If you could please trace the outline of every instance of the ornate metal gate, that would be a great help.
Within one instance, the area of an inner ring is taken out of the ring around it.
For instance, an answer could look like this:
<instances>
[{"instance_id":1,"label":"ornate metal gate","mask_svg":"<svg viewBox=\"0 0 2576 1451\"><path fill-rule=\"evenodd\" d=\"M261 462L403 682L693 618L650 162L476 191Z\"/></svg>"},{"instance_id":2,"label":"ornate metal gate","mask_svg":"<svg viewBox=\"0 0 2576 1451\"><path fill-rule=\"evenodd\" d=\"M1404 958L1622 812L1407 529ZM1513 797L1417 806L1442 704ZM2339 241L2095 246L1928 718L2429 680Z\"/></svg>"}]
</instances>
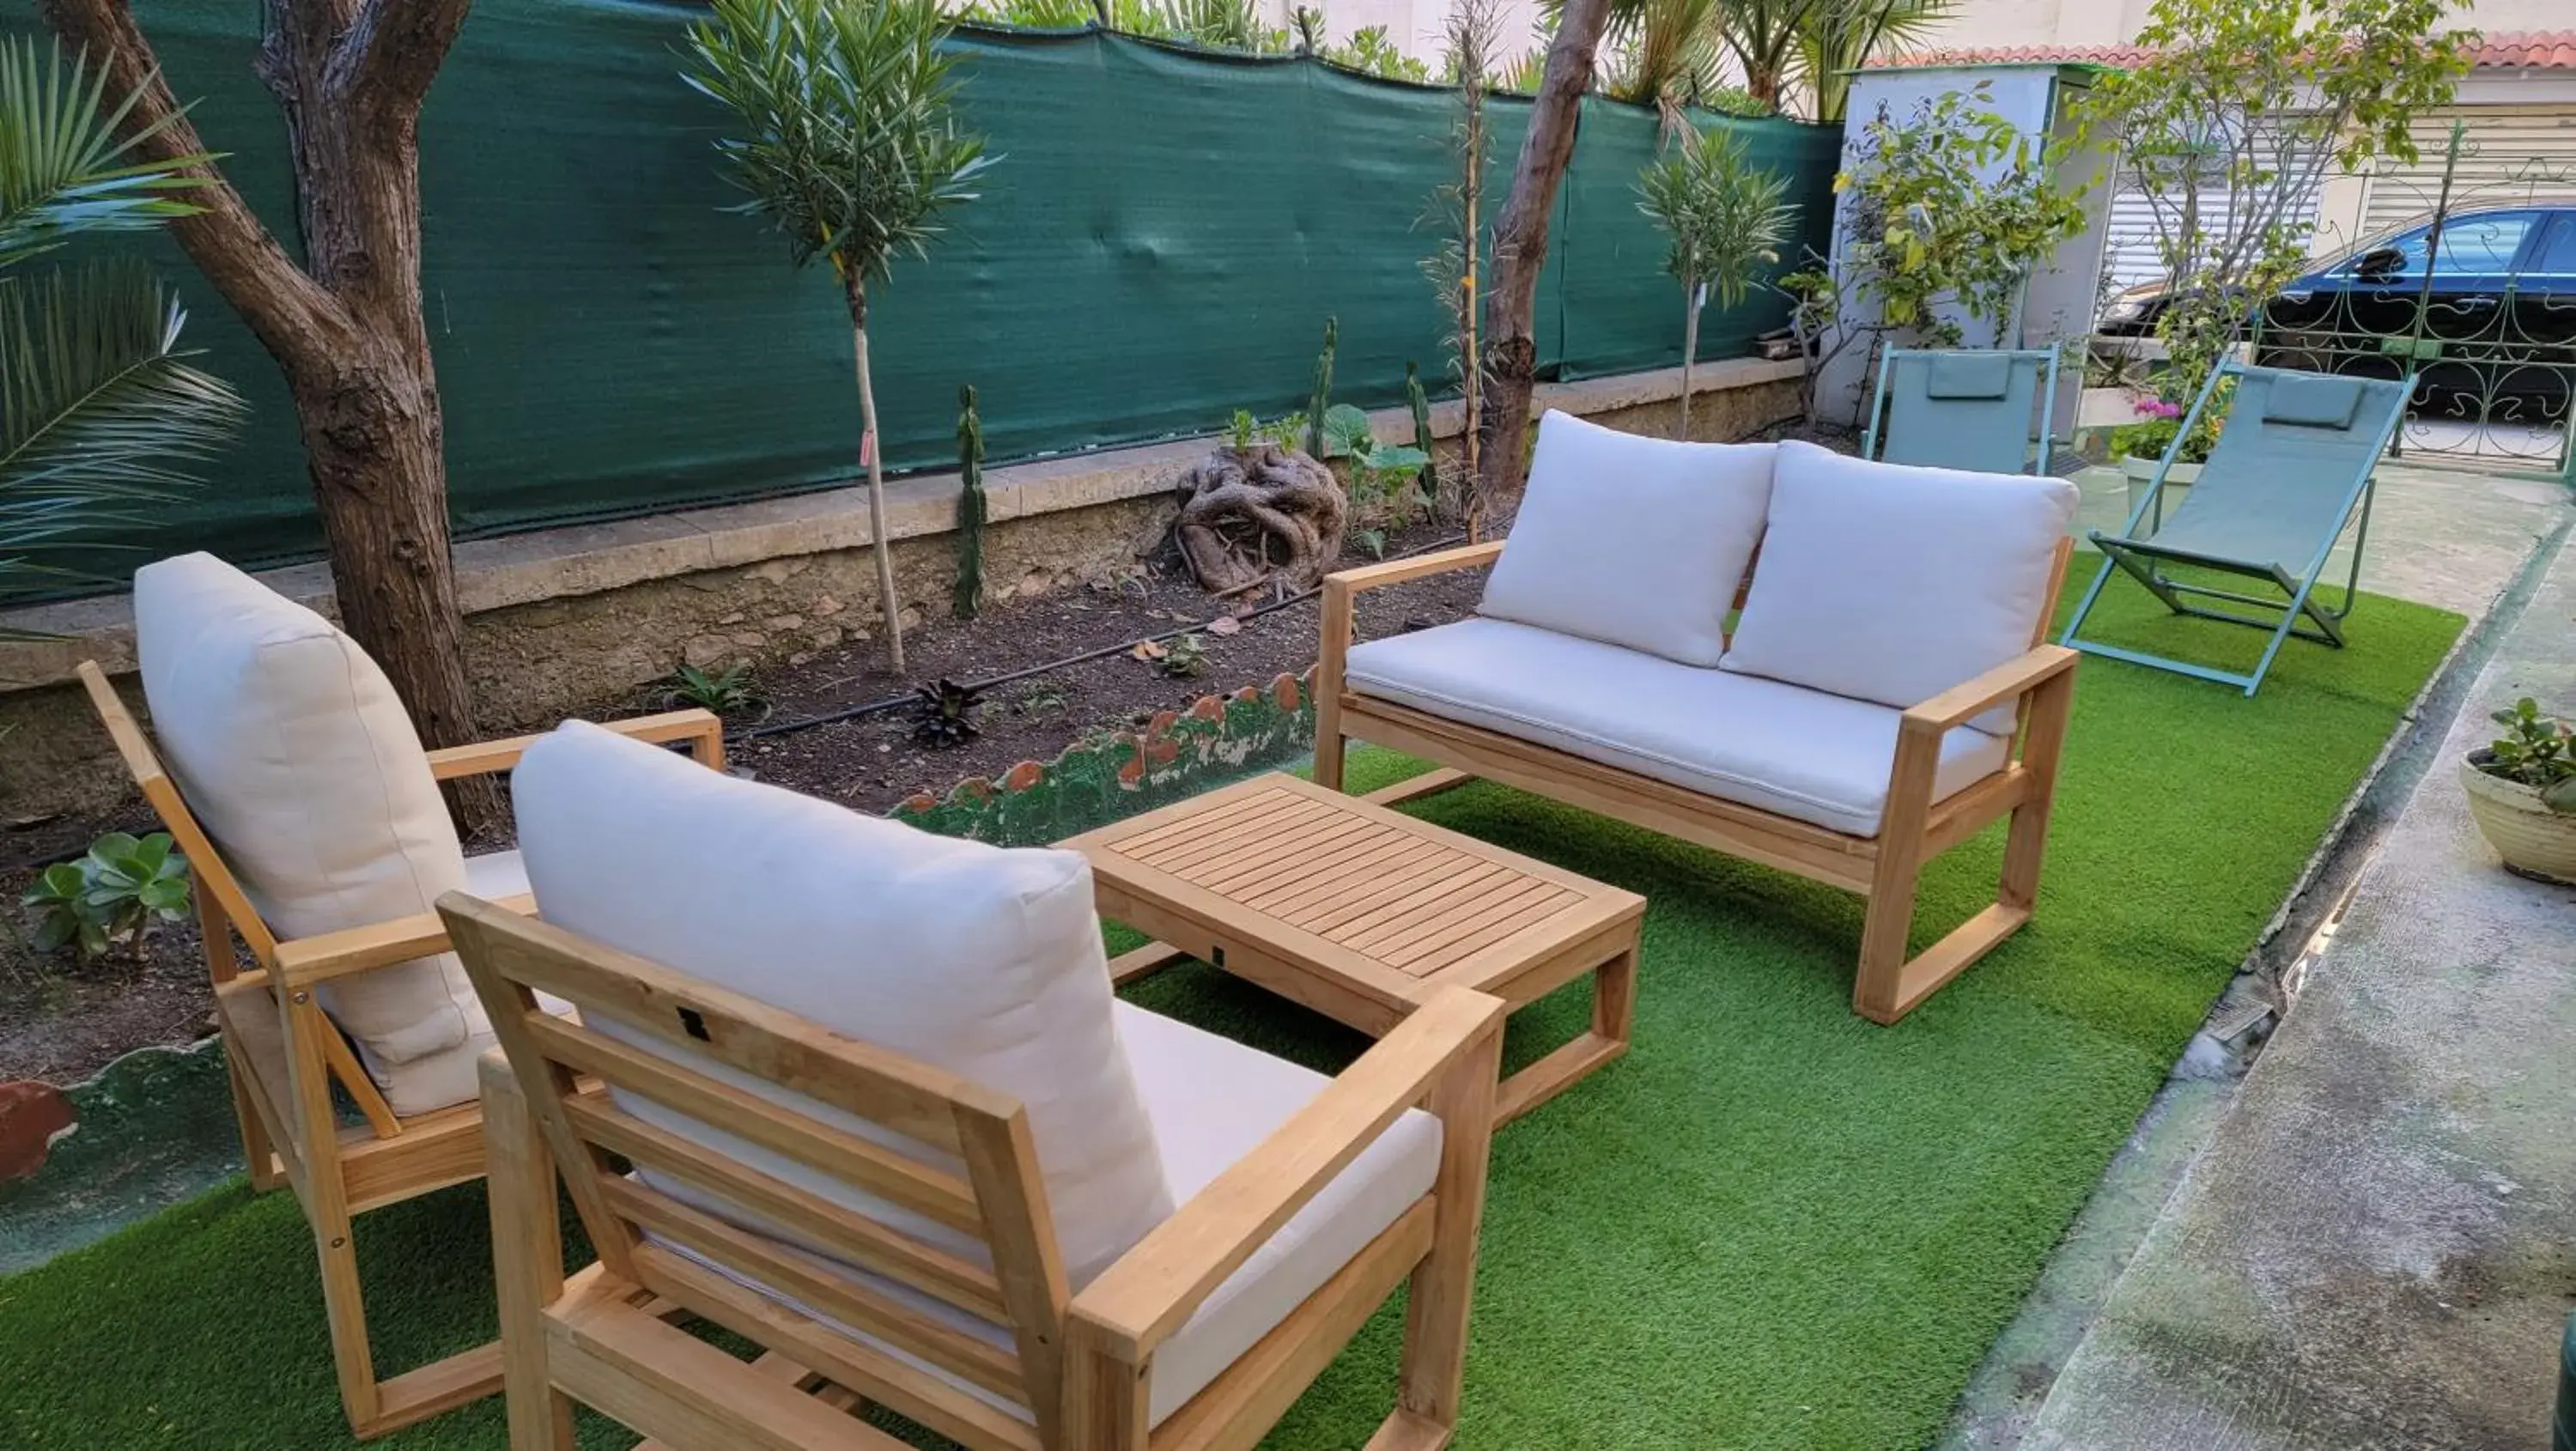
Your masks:
<instances>
[{"instance_id":1,"label":"ornate metal gate","mask_svg":"<svg viewBox=\"0 0 2576 1451\"><path fill-rule=\"evenodd\" d=\"M2326 372L2412 380L2413 396L2394 450L2412 460L2539 472L2576 483L2576 428L2571 428L2571 400L2576 400L2576 165L2533 157L2496 167L2468 165L2480 150L2453 121L2438 187L2385 164L2368 179L2374 192L2425 193L2410 219L2262 306L2255 319L2254 346L2257 361Z\"/></svg>"}]
</instances>

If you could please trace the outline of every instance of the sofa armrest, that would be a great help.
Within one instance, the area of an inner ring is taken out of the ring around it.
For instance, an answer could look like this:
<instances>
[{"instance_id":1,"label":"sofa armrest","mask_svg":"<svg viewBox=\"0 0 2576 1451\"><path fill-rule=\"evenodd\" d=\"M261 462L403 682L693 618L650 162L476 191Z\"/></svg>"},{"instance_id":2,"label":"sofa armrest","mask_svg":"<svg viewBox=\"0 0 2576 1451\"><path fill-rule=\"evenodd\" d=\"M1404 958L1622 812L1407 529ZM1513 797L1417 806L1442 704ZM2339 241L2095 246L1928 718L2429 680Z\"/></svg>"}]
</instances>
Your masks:
<instances>
[{"instance_id":1,"label":"sofa armrest","mask_svg":"<svg viewBox=\"0 0 2576 1451\"><path fill-rule=\"evenodd\" d=\"M1184 1323L1215 1289L1409 1108L1426 1097L1449 1072L1492 1072L1491 1054L1474 1051L1497 1036L1507 1009L1499 999L1452 986L1439 992L1358 1059L1303 1109L1148 1234L1072 1299L1071 1328L1097 1350L1130 1366L1143 1366L1159 1344ZM1491 1132L1489 1124L1444 1126L1444 1131Z\"/></svg>"},{"instance_id":2,"label":"sofa armrest","mask_svg":"<svg viewBox=\"0 0 2576 1451\"><path fill-rule=\"evenodd\" d=\"M2041 645L1960 685L1954 686L1903 712L1902 727L1905 732L1939 735L2003 702L2025 695L2074 669L2080 653L2059 645Z\"/></svg>"},{"instance_id":3,"label":"sofa armrest","mask_svg":"<svg viewBox=\"0 0 2576 1451\"><path fill-rule=\"evenodd\" d=\"M1430 576L1490 565L1498 559L1505 543L1499 540L1461 546L1403 559L1392 560L1339 572L1327 577L1323 586L1328 593L1356 593Z\"/></svg>"},{"instance_id":4,"label":"sofa armrest","mask_svg":"<svg viewBox=\"0 0 2576 1451\"><path fill-rule=\"evenodd\" d=\"M722 722L705 709L687 709L602 724L604 729L639 740L659 744L688 741L693 757L714 769L723 768ZM542 736L531 734L427 752L434 778L442 781L505 771L514 768L526 750Z\"/></svg>"}]
</instances>

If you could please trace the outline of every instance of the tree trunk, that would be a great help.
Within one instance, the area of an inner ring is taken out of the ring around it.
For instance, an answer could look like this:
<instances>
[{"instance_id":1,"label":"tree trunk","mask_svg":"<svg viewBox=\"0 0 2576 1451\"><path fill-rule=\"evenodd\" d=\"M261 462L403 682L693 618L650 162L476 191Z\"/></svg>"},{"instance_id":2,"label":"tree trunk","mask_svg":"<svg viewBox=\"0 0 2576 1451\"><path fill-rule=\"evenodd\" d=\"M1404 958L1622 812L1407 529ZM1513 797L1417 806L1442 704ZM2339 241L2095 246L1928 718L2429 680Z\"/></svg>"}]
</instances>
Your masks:
<instances>
[{"instance_id":1,"label":"tree trunk","mask_svg":"<svg viewBox=\"0 0 2576 1451\"><path fill-rule=\"evenodd\" d=\"M1685 345L1681 368L1681 388L1679 412L1679 438L1686 442L1692 437L1689 418L1692 395L1692 376L1697 347L1700 313L1699 300L1692 285L1686 281L1683 286L1686 307L1685 328Z\"/></svg>"},{"instance_id":2,"label":"tree trunk","mask_svg":"<svg viewBox=\"0 0 2576 1451\"><path fill-rule=\"evenodd\" d=\"M467 743L477 735L464 668L444 476L442 415L421 304L417 121L426 92L465 17L471 0L267 0L265 35L253 65L283 111L295 175L301 266L210 164L191 168L209 184L186 195L199 211L171 223L173 236L279 363L295 403L345 629L384 669L429 747ZM48 24L66 39L105 59L110 88L138 95L125 134L145 133L135 159L164 161L208 150L160 74L157 59L124 0L39 0ZM500 796L487 780L450 791L461 829L472 835L496 816Z\"/></svg>"},{"instance_id":3,"label":"tree trunk","mask_svg":"<svg viewBox=\"0 0 2576 1451\"><path fill-rule=\"evenodd\" d=\"M348 107L316 109L296 102L297 86L272 78L288 114L308 272L342 301L356 336L316 357L308 345L281 356L296 409L344 628L383 669L429 747L464 744L480 738L464 663L443 451L443 416L421 302L417 149L407 126L398 135L371 135ZM447 785L448 803L468 837L498 822L503 802L491 778L469 778Z\"/></svg>"},{"instance_id":4,"label":"tree trunk","mask_svg":"<svg viewBox=\"0 0 2576 1451\"><path fill-rule=\"evenodd\" d=\"M852 319L857 384L863 420L862 452L867 481L873 556L888 646L888 663L897 676L907 671L902 635L901 608L893 571L885 505L877 413L873 395L866 327L867 303L864 278L857 273L845 274L845 288Z\"/></svg>"},{"instance_id":5,"label":"tree trunk","mask_svg":"<svg viewBox=\"0 0 2576 1451\"><path fill-rule=\"evenodd\" d=\"M1751 99L1762 104L1773 114L1781 113L1782 84L1780 74L1767 66L1748 67L1746 91Z\"/></svg>"},{"instance_id":6,"label":"tree trunk","mask_svg":"<svg viewBox=\"0 0 2576 1451\"><path fill-rule=\"evenodd\" d=\"M332 569L342 625L383 669L429 746L466 743L478 738L458 633L459 611L449 538L440 415L424 357L420 374L396 362L348 367L323 378L289 375ZM450 782L450 804L468 834L494 821L501 800L487 779Z\"/></svg>"},{"instance_id":7,"label":"tree trunk","mask_svg":"<svg viewBox=\"0 0 2576 1451\"><path fill-rule=\"evenodd\" d=\"M1590 84L1609 0L1566 0L1549 54L1508 198L1495 226L1493 282L1487 293L1482 365L1485 378L1478 458L1476 516L1480 519L1517 497L1526 477L1528 429L1537 358L1533 329L1537 284L1546 260L1550 214L1572 151L1582 97Z\"/></svg>"}]
</instances>

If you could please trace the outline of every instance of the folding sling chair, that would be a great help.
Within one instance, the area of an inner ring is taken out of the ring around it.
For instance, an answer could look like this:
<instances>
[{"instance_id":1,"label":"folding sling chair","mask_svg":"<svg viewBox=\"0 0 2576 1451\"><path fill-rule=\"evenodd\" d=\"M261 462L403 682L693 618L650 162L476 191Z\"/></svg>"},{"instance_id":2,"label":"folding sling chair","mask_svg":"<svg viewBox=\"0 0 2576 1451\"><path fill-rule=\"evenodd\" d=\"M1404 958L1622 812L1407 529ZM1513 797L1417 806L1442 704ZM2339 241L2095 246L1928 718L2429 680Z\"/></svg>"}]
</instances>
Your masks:
<instances>
[{"instance_id":1,"label":"folding sling chair","mask_svg":"<svg viewBox=\"0 0 2576 1451\"><path fill-rule=\"evenodd\" d=\"M2059 353L2054 349L1963 351L1890 349L1883 353L1862 451L1863 457L1893 463L2002 474L2045 473L2053 427ZM2037 419L2036 447L2031 432Z\"/></svg>"},{"instance_id":2,"label":"folding sling chair","mask_svg":"<svg viewBox=\"0 0 2576 1451\"><path fill-rule=\"evenodd\" d=\"M2240 687L2246 696L2255 694L2286 639L2294 635L2338 648L2344 644L2343 623L2354 602L2375 471L2403 417L2410 386L2404 381L2336 377L2230 362L2212 372L2142 499L2118 536L2092 530L2090 540L2107 556L2061 640L2076 649ZM2239 673L2078 638L2081 627L2115 569L2133 577L2176 613L2269 630L2271 637L2250 673ZM2224 426L2200 477L2168 519L2162 508L2163 483L2184 441L2196 432L2227 379L2235 383ZM2348 525L2358 529L2340 604L2328 607L2315 593L2335 546ZM2172 574L2168 566L2238 576L2274 586L2281 598L2226 589Z\"/></svg>"}]
</instances>

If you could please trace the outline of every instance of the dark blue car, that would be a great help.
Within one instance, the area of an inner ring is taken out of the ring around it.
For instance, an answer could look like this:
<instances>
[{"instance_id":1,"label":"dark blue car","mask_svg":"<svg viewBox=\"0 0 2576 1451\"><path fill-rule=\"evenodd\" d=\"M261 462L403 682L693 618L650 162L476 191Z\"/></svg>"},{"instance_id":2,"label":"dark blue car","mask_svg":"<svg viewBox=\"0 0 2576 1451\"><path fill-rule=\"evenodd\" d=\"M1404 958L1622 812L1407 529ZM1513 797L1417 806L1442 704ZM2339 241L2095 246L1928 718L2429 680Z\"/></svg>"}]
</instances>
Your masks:
<instances>
[{"instance_id":1,"label":"dark blue car","mask_svg":"<svg viewBox=\"0 0 2576 1451\"><path fill-rule=\"evenodd\" d=\"M2464 210L2435 224L2429 219L2384 233L2302 276L2250 314L2258 362L2307 370L2394 378L2414 364L2420 377L2418 400L2454 412L2472 407L2493 422L2517 419L2541 426L2565 421L2576 367L2576 199ZM2164 289L2147 286L2120 295L2105 313L2099 331L2115 336L2151 334L2167 300Z\"/></svg>"}]
</instances>

